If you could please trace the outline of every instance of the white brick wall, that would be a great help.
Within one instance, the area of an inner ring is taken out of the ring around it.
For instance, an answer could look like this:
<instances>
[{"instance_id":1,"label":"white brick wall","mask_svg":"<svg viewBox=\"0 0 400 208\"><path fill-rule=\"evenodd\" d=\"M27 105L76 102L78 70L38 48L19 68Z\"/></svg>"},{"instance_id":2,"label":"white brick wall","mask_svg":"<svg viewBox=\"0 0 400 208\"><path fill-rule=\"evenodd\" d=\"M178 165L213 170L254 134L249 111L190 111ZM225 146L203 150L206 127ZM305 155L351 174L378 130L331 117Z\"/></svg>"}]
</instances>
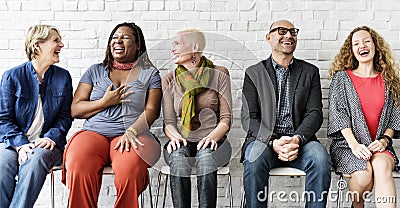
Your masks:
<instances>
[{"instance_id":1,"label":"white brick wall","mask_svg":"<svg viewBox=\"0 0 400 208\"><path fill-rule=\"evenodd\" d=\"M305 59L319 66L323 84L323 95L326 100L329 83L326 79L328 67L350 30L357 26L368 25L377 30L391 44L397 56L400 50L400 0L354 0L322 0L318 1L312 0L198 0L95 0L0 0L0 75L6 70L21 63L26 60L23 45L24 31L30 26L36 24L51 24L60 27L65 47L62 51L59 65L69 70L72 76L75 87L80 77L89 65L101 61L104 57L104 51L109 33L116 24L126 21L134 21L143 29L152 61L159 67L165 68L172 65L167 61L172 57L169 52L170 38L176 30L188 27L196 27L206 32L208 39L206 50L215 53L212 57L217 63L228 67L232 76L235 120L232 138L237 140L235 148L239 148L240 144L239 138L244 135L239 125L240 91L244 69L269 55L271 49L265 40L266 31L272 21L281 18L293 20L296 26L300 28L298 50L294 53L297 57ZM108 176L105 180L100 199L100 207L112 207L115 191L112 187L112 179ZM241 173L242 165L236 161L231 163L237 170L234 174L234 181L239 182L235 186L235 205L239 204ZM67 190L56 181L57 196L56 201L58 207L66 207ZM49 207L47 184L35 207ZM70 135L82 125L82 121L75 121ZM318 136L325 137L326 131L326 121ZM220 202L227 202L224 198Z\"/></svg>"}]
</instances>

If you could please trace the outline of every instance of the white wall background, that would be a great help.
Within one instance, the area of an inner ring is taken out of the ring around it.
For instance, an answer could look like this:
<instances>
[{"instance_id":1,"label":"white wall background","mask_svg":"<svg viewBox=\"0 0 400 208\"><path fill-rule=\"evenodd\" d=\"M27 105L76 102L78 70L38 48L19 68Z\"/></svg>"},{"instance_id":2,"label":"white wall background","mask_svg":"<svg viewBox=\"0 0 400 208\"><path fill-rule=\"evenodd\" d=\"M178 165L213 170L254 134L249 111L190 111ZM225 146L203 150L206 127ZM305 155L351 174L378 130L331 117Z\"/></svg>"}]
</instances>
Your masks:
<instances>
[{"instance_id":1,"label":"white wall background","mask_svg":"<svg viewBox=\"0 0 400 208\"><path fill-rule=\"evenodd\" d=\"M69 70L73 78L75 88L84 71L92 64L103 60L108 36L116 24L127 21L133 21L143 29L151 60L160 68L171 68L168 60L172 57L169 51L170 43L169 38L178 30L189 27L194 27L206 32L208 40L206 50L216 63L227 67L231 73L233 89L235 123L231 135L240 138L243 134L238 123L243 72L246 67L268 57L271 49L265 39L266 31L272 21L280 19L290 19L300 30L298 44L295 56L313 63L320 67L324 98L324 107L327 108L327 89L329 84L326 78L329 65L349 32L356 26L367 25L375 29L385 38L397 55L400 50L400 0L318 0L255 0L251 1L229 0L107 0L0 0L0 74L12 67L19 65L26 60L23 45L24 33L29 26L36 24L51 24L60 28L65 46L61 53L61 61L58 65ZM317 136L326 137L326 121ZM112 198L101 203L106 207L113 206ZM79 128L81 121L75 121L71 134ZM46 206L46 199L42 198L37 203ZM162 69L164 75L167 69ZM65 200L65 195L60 200Z\"/></svg>"}]
</instances>

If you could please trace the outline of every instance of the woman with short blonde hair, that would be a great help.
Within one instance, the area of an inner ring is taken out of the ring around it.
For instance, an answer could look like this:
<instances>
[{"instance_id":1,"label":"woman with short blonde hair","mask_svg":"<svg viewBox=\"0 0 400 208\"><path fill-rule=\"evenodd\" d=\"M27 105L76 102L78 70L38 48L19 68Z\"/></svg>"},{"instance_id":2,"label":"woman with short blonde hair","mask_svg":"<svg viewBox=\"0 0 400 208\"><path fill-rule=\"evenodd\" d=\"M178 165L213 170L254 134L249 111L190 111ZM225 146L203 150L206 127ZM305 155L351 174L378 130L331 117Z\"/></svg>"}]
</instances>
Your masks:
<instances>
[{"instance_id":1,"label":"woman with short blonde hair","mask_svg":"<svg viewBox=\"0 0 400 208\"><path fill-rule=\"evenodd\" d=\"M56 163L60 162L63 150L66 143L66 135L72 124L72 120L70 107L72 100L72 80L68 71L53 64L60 62L59 55L61 50L64 46L58 29L50 25L37 25L29 28L25 40L25 50L29 61L7 71L3 75L0 87L0 162L0 207L33 207L50 170ZM18 175L18 183L14 180Z\"/></svg>"},{"instance_id":2,"label":"woman with short blonde hair","mask_svg":"<svg viewBox=\"0 0 400 208\"><path fill-rule=\"evenodd\" d=\"M171 51L174 56L174 61L176 68L166 75L162 80L163 96L164 130L170 141L165 144L164 156L171 169L171 189L174 208L181 208L191 207L191 183L190 178L191 166L195 166L197 170L197 183L199 207L216 207L217 197L217 167L228 164L231 154L231 148L226 136L230 129L232 117L232 103L229 71L224 67L215 65L212 61L204 56L205 40L204 34L196 29L179 30L173 40L173 45Z\"/></svg>"}]
</instances>

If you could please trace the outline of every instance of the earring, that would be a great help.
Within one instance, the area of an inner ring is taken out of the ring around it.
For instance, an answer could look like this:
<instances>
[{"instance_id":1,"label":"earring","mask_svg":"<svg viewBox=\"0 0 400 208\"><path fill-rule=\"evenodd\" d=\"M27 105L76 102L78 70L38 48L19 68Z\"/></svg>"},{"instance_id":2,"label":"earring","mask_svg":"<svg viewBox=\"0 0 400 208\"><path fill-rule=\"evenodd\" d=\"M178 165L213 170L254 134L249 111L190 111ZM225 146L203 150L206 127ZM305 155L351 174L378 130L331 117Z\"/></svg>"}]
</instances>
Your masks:
<instances>
[{"instance_id":1,"label":"earring","mask_svg":"<svg viewBox=\"0 0 400 208\"><path fill-rule=\"evenodd\" d=\"M191 63L194 65L195 63L196 65L196 58L194 54L193 54Z\"/></svg>"}]
</instances>

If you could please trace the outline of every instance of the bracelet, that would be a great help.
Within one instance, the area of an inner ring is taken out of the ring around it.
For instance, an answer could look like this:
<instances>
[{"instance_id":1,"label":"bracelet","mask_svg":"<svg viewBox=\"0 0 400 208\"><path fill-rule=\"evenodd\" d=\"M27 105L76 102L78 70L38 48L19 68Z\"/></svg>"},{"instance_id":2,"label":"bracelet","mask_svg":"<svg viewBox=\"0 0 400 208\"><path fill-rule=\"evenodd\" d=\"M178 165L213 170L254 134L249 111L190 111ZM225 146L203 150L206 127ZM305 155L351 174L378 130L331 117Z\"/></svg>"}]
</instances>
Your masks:
<instances>
[{"instance_id":1,"label":"bracelet","mask_svg":"<svg viewBox=\"0 0 400 208\"><path fill-rule=\"evenodd\" d=\"M391 137L387 135L383 134L385 135L380 136L379 139L379 140L381 139L385 139L389 142L388 143L386 148L392 146L393 142Z\"/></svg>"},{"instance_id":2,"label":"bracelet","mask_svg":"<svg viewBox=\"0 0 400 208\"><path fill-rule=\"evenodd\" d=\"M125 131L128 131L134 134L135 137L137 134L137 132L134 128L130 127Z\"/></svg>"}]
</instances>

